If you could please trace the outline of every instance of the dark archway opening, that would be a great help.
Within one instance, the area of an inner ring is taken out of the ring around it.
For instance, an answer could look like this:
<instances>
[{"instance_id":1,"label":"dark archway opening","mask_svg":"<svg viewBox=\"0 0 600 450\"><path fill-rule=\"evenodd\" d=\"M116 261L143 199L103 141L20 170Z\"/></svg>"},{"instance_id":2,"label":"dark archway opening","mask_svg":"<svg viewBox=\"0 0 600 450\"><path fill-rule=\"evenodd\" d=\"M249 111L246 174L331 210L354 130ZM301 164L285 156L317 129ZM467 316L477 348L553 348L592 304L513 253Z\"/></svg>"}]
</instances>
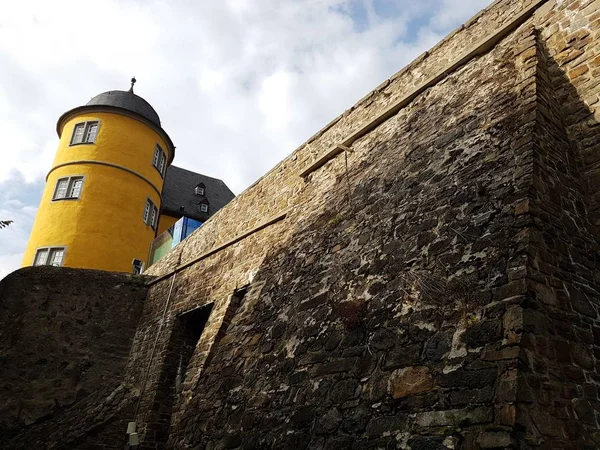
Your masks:
<instances>
[{"instance_id":1,"label":"dark archway opening","mask_svg":"<svg viewBox=\"0 0 600 450\"><path fill-rule=\"evenodd\" d=\"M212 302L181 314L177 316L163 360L163 366L160 377L159 386L154 400L153 409L156 422L148 424L147 442L153 449L164 448L168 440L173 406L184 382L188 366L207 323L213 308ZM144 444L140 447L144 449Z\"/></svg>"}]
</instances>

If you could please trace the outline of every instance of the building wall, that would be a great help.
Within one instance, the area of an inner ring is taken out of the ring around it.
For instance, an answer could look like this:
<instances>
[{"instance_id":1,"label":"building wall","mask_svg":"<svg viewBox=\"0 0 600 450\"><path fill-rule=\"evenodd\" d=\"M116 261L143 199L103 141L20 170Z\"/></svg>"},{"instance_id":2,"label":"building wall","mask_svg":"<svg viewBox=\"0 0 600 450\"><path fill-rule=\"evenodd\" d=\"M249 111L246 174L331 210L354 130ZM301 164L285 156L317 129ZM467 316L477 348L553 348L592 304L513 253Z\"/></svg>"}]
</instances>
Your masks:
<instances>
[{"instance_id":1,"label":"building wall","mask_svg":"<svg viewBox=\"0 0 600 450\"><path fill-rule=\"evenodd\" d=\"M94 427L93 420L103 420L101 405L106 398L110 398L113 409L126 397L127 389L121 386L121 379L147 290L141 277L97 271L47 267L35 267L18 270L0 281L0 422L0 447L4 449L19 448L23 439L25 448L41 449L67 439L76 430L88 431ZM118 425L120 442L125 432L125 424ZM59 431L58 424L65 422L71 425ZM87 448L83 444L75 448Z\"/></svg>"},{"instance_id":2,"label":"building wall","mask_svg":"<svg viewBox=\"0 0 600 450\"><path fill-rule=\"evenodd\" d=\"M179 220L179 218L170 216L165 214L161 214L160 217L158 228L157 235L158 236L167 230Z\"/></svg>"},{"instance_id":3,"label":"building wall","mask_svg":"<svg viewBox=\"0 0 600 450\"><path fill-rule=\"evenodd\" d=\"M64 265L68 267L97 269L124 272L131 272L133 257L146 262L150 245L156 232L142 221L147 197L151 199L160 211L160 194L164 180L152 164L155 146L157 142L168 153L167 146L156 132L146 125L125 115L104 112L90 115L73 117L65 123L53 166L48 175L46 185L23 261L24 266L33 264L36 248L48 246L66 246ZM85 176L80 199L52 201L57 180L62 177L75 175ZM75 124L89 120L100 120L100 126L95 144L69 145ZM91 162L104 162L123 167L129 171Z\"/></svg>"}]
</instances>

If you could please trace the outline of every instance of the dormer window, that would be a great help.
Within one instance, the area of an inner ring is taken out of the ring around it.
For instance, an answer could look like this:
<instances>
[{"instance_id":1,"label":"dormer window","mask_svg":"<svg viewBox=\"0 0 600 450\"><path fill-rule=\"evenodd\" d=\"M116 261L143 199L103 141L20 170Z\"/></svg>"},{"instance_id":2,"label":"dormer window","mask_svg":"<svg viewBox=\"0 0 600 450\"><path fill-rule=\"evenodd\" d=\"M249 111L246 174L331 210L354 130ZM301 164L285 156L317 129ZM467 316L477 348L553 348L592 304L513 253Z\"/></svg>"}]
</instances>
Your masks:
<instances>
[{"instance_id":1,"label":"dormer window","mask_svg":"<svg viewBox=\"0 0 600 450\"><path fill-rule=\"evenodd\" d=\"M199 183L195 188L195 195L202 196L206 195L205 194L205 187L204 183Z\"/></svg>"},{"instance_id":2,"label":"dormer window","mask_svg":"<svg viewBox=\"0 0 600 450\"><path fill-rule=\"evenodd\" d=\"M200 212L204 213L208 213L209 209L209 203L207 199L203 199L199 204L199 208Z\"/></svg>"}]
</instances>

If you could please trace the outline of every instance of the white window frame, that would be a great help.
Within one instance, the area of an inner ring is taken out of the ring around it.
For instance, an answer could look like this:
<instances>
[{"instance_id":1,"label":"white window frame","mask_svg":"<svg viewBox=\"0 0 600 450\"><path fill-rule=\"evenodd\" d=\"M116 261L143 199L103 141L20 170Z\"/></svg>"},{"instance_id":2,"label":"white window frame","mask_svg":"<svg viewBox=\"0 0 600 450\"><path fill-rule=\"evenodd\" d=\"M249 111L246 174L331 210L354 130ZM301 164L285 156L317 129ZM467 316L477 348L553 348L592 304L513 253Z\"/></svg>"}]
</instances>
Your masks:
<instances>
[{"instance_id":1,"label":"white window frame","mask_svg":"<svg viewBox=\"0 0 600 450\"><path fill-rule=\"evenodd\" d=\"M50 265L58 267L62 267L64 264L65 257L67 249L67 246L54 246L50 247L41 247L37 248L35 253L33 262L32 266L46 266ZM53 260L54 260L56 255L60 250L62 253L61 258L59 264L52 264ZM38 264L38 258L41 253L45 253L45 258L42 264Z\"/></svg>"},{"instance_id":2,"label":"white window frame","mask_svg":"<svg viewBox=\"0 0 600 450\"><path fill-rule=\"evenodd\" d=\"M59 178L56 183L53 195L52 200L61 200L66 198L69 191L69 178L67 177L65 178Z\"/></svg>"},{"instance_id":3,"label":"white window frame","mask_svg":"<svg viewBox=\"0 0 600 450\"><path fill-rule=\"evenodd\" d=\"M85 176L81 175L73 175L75 176L63 177L57 179L55 187L52 198L52 201L73 200L79 199L81 196L83 191ZM59 185L64 181L66 181L67 185L65 192L65 196L61 197L58 197ZM81 187L77 196L73 196L71 195L74 185L77 181L81 181Z\"/></svg>"},{"instance_id":4,"label":"white window frame","mask_svg":"<svg viewBox=\"0 0 600 450\"><path fill-rule=\"evenodd\" d=\"M200 212L208 213L209 205L205 203L200 203Z\"/></svg>"},{"instance_id":5,"label":"white window frame","mask_svg":"<svg viewBox=\"0 0 600 450\"><path fill-rule=\"evenodd\" d=\"M73 131L71 138L70 145L76 145L83 142L84 137L85 133L85 122L81 123L78 123L74 126ZM80 129L81 133L78 132Z\"/></svg>"},{"instance_id":6,"label":"white window frame","mask_svg":"<svg viewBox=\"0 0 600 450\"><path fill-rule=\"evenodd\" d=\"M149 224L149 220L150 214L153 204L153 202L148 198L147 198L144 209L143 216L143 221L145 224Z\"/></svg>"},{"instance_id":7,"label":"white window frame","mask_svg":"<svg viewBox=\"0 0 600 450\"><path fill-rule=\"evenodd\" d=\"M154 205L153 204L150 220L150 224L153 229L156 229L157 224L158 220L158 210L156 206Z\"/></svg>"},{"instance_id":8,"label":"white window frame","mask_svg":"<svg viewBox=\"0 0 600 450\"><path fill-rule=\"evenodd\" d=\"M152 164L160 174L162 178L165 176L167 163L166 154L160 145L156 143Z\"/></svg>"},{"instance_id":9,"label":"white window frame","mask_svg":"<svg viewBox=\"0 0 600 450\"><path fill-rule=\"evenodd\" d=\"M158 209L154 202L149 198L147 198L143 214L143 222L147 225L151 226L155 230L158 222Z\"/></svg>"},{"instance_id":10,"label":"white window frame","mask_svg":"<svg viewBox=\"0 0 600 450\"><path fill-rule=\"evenodd\" d=\"M156 168L158 169L158 165L161 157L160 153L161 151L159 146L157 145L156 144L155 148L152 165Z\"/></svg>"},{"instance_id":11,"label":"white window frame","mask_svg":"<svg viewBox=\"0 0 600 450\"><path fill-rule=\"evenodd\" d=\"M195 189L195 194L200 196L204 196L205 194L205 189L204 187L196 186Z\"/></svg>"},{"instance_id":12,"label":"white window frame","mask_svg":"<svg viewBox=\"0 0 600 450\"><path fill-rule=\"evenodd\" d=\"M84 122L79 122L74 126L69 146L90 144L95 144L99 132L100 124L100 120L92 120ZM89 133L92 126L96 125L96 131L94 135L92 140L89 140ZM83 131L81 134L81 141L76 141L76 133L78 129L82 129Z\"/></svg>"}]
</instances>

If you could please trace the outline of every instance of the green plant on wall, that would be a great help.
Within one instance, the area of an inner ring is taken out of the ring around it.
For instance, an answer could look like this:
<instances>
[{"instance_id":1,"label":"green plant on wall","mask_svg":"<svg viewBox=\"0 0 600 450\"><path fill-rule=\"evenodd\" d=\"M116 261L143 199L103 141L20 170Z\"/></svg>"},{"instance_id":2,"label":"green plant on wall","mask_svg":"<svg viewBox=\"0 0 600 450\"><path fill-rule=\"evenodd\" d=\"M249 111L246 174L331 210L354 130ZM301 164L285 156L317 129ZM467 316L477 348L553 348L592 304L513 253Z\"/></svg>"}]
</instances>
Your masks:
<instances>
[{"instance_id":1,"label":"green plant on wall","mask_svg":"<svg viewBox=\"0 0 600 450\"><path fill-rule=\"evenodd\" d=\"M0 229L7 227L14 222L11 220L0 220Z\"/></svg>"}]
</instances>

